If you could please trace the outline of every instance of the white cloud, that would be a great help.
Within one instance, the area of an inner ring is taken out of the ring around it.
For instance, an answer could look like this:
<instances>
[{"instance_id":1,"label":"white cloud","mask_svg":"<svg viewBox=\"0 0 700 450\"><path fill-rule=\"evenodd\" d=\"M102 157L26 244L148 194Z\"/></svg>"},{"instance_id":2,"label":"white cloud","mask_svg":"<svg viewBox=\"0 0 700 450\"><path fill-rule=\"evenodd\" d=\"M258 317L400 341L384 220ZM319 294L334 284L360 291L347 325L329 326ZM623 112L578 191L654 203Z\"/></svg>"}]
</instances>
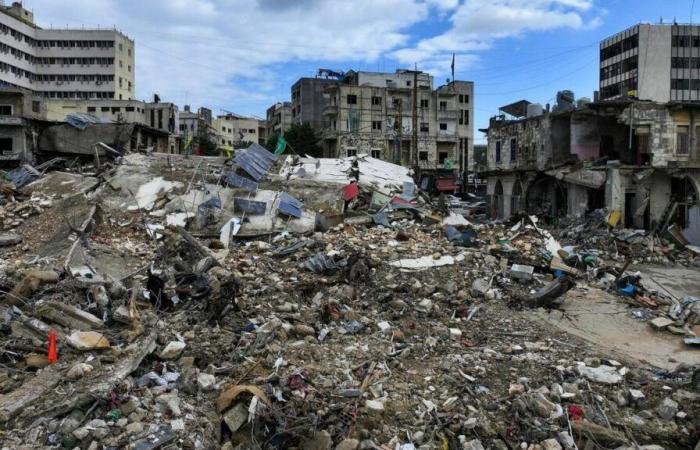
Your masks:
<instances>
[{"instance_id":1,"label":"white cloud","mask_svg":"<svg viewBox=\"0 0 700 450\"><path fill-rule=\"evenodd\" d=\"M519 35L529 31L545 31L561 28L581 29L585 27L594 27L600 25L600 17L595 17L588 21L583 14L593 8L593 0L467 0L456 8L449 18L450 28L442 34L421 40L415 45L397 50L392 54L402 63L416 63L432 67L435 56L448 52L455 52L468 61L474 61L473 52L487 49L492 46L495 40Z\"/></svg>"},{"instance_id":2,"label":"white cloud","mask_svg":"<svg viewBox=\"0 0 700 450\"><path fill-rule=\"evenodd\" d=\"M193 104L223 105L235 109L241 104L256 101L264 108L263 103L280 100L279 95L264 91L265 86L274 86L284 64L314 61L326 63L355 61L364 62L376 61L385 54L410 43L407 28L428 18L431 6L420 0L359 0L351 1L301 0L73 0L69 11L54 0L29 0L24 4L35 11L35 20L41 25L57 24L75 26L116 26L136 40L136 89L138 98L146 98L156 91L166 100L184 101L185 97ZM245 88L247 83L256 83L257 94ZM288 85L285 98L289 96Z\"/></svg>"}]
</instances>

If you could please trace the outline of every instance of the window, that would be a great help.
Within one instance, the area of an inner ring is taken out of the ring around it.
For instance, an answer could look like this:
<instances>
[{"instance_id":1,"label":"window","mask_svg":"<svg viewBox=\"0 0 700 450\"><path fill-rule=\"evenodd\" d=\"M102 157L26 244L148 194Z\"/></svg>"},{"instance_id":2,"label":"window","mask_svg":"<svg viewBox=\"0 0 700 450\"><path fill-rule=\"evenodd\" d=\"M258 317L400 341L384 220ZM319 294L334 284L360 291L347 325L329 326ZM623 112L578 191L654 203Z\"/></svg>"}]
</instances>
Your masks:
<instances>
[{"instance_id":1,"label":"window","mask_svg":"<svg viewBox=\"0 0 700 450\"><path fill-rule=\"evenodd\" d=\"M401 107L402 103L402 100L399 98L394 98L392 101L393 106L396 108L397 108Z\"/></svg>"},{"instance_id":2,"label":"window","mask_svg":"<svg viewBox=\"0 0 700 450\"><path fill-rule=\"evenodd\" d=\"M123 61L121 60L119 60L119 67L122 68L123 68Z\"/></svg>"},{"instance_id":3,"label":"window","mask_svg":"<svg viewBox=\"0 0 700 450\"><path fill-rule=\"evenodd\" d=\"M92 106L89 106L87 109L88 112L96 112L96 107Z\"/></svg>"},{"instance_id":4,"label":"window","mask_svg":"<svg viewBox=\"0 0 700 450\"><path fill-rule=\"evenodd\" d=\"M517 157L517 142L514 138L510 140L510 161L516 161Z\"/></svg>"},{"instance_id":5,"label":"window","mask_svg":"<svg viewBox=\"0 0 700 450\"><path fill-rule=\"evenodd\" d=\"M464 110L460 110L459 124L462 125L464 124Z\"/></svg>"},{"instance_id":6,"label":"window","mask_svg":"<svg viewBox=\"0 0 700 450\"><path fill-rule=\"evenodd\" d=\"M381 106L382 104L382 97L378 96L372 96L371 103L372 105Z\"/></svg>"},{"instance_id":7,"label":"window","mask_svg":"<svg viewBox=\"0 0 700 450\"><path fill-rule=\"evenodd\" d=\"M126 108L125 106L125 111L128 112L133 112L135 108L132 106L127 106Z\"/></svg>"},{"instance_id":8,"label":"window","mask_svg":"<svg viewBox=\"0 0 700 450\"><path fill-rule=\"evenodd\" d=\"M449 157L449 153L447 152L439 152L438 157L439 164L445 164L445 162L448 158Z\"/></svg>"},{"instance_id":9,"label":"window","mask_svg":"<svg viewBox=\"0 0 700 450\"><path fill-rule=\"evenodd\" d=\"M0 154L10 154L14 153L13 150L13 139L11 138L0 138Z\"/></svg>"},{"instance_id":10,"label":"window","mask_svg":"<svg viewBox=\"0 0 700 450\"><path fill-rule=\"evenodd\" d=\"M352 149L348 148L347 150L346 148L346 154L348 157L355 156L357 155L357 151L356 149Z\"/></svg>"},{"instance_id":11,"label":"window","mask_svg":"<svg viewBox=\"0 0 700 450\"><path fill-rule=\"evenodd\" d=\"M32 101L32 111L35 113L39 113L40 111L40 101Z\"/></svg>"},{"instance_id":12,"label":"window","mask_svg":"<svg viewBox=\"0 0 700 450\"><path fill-rule=\"evenodd\" d=\"M440 123L439 125L439 129L442 131L446 131L447 129L447 123Z\"/></svg>"},{"instance_id":13,"label":"window","mask_svg":"<svg viewBox=\"0 0 700 450\"><path fill-rule=\"evenodd\" d=\"M468 94L464 94L464 99L463 103L469 103L469 96Z\"/></svg>"},{"instance_id":14,"label":"window","mask_svg":"<svg viewBox=\"0 0 700 450\"><path fill-rule=\"evenodd\" d=\"M128 65L128 72L131 72L131 65Z\"/></svg>"},{"instance_id":15,"label":"window","mask_svg":"<svg viewBox=\"0 0 700 450\"><path fill-rule=\"evenodd\" d=\"M10 105L0 105L0 115L2 115L7 116L12 115L12 106Z\"/></svg>"},{"instance_id":16,"label":"window","mask_svg":"<svg viewBox=\"0 0 700 450\"><path fill-rule=\"evenodd\" d=\"M672 79L671 82L671 89L674 90L688 90L690 87L690 80L688 79Z\"/></svg>"},{"instance_id":17,"label":"window","mask_svg":"<svg viewBox=\"0 0 700 450\"><path fill-rule=\"evenodd\" d=\"M409 80L406 81L406 86L409 87L411 86L411 81Z\"/></svg>"},{"instance_id":18,"label":"window","mask_svg":"<svg viewBox=\"0 0 700 450\"><path fill-rule=\"evenodd\" d=\"M419 151L419 160L422 161L428 161L428 152L426 151Z\"/></svg>"},{"instance_id":19,"label":"window","mask_svg":"<svg viewBox=\"0 0 700 450\"><path fill-rule=\"evenodd\" d=\"M382 122L380 121L372 121L372 130L381 130L382 128Z\"/></svg>"},{"instance_id":20,"label":"window","mask_svg":"<svg viewBox=\"0 0 700 450\"><path fill-rule=\"evenodd\" d=\"M353 104L357 104L357 95L352 94L348 94L346 98L346 102L348 105Z\"/></svg>"},{"instance_id":21,"label":"window","mask_svg":"<svg viewBox=\"0 0 700 450\"><path fill-rule=\"evenodd\" d=\"M440 101L439 106L439 110L442 111L446 111L447 109L447 102L445 101Z\"/></svg>"},{"instance_id":22,"label":"window","mask_svg":"<svg viewBox=\"0 0 700 450\"><path fill-rule=\"evenodd\" d=\"M111 110L112 113L117 113L121 111L121 108L119 107L112 107Z\"/></svg>"},{"instance_id":23,"label":"window","mask_svg":"<svg viewBox=\"0 0 700 450\"><path fill-rule=\"evenodd\" d=\"M101 111L103 112L107 112L111 109L109 107L103 106L102 108L101 106Z\"/></svg>"},{"instance_id":24,"label":"window","mask_svg":"<svg viewBox=\"0 0 700 450\"><path fill-rule=\"evenodd\" d=\"M420 131L423 132L429 132L429 124L425 122L421 122L420 125Z\"/></svg>"},{"instance_id":25,"label":"window","mask_svg":"<svg viewBox=\"0 0 700 450\"><path fill-rule=\"evenodd\" d=\"M685 155L689 154L689 126L677 126L676 135L676 153L678 154Z\"/></svg>"},{"instance_id":26,"label":"window","mask_svg":"<svg viewBox=\"0 0 700 450\"><path fill-rule=\"evenodd\" d=\"M463 94L459 94L458 99L459 103L463 103L464 101L464 96Z\"/></svg>"},{"instance_id":27,"label":"window","mask_svg":"<svg viewBox=\"0 0 700 450\"><path fill-rule=\"evenodd\" d=\"M498 164L501 160L501 143L500 141L496 141L495 158L495 160Z\"/></svg>"},{"instance_id":28,"label":"window","mask_svg":"<svg viewBox=\"0 0 700 450\"><path fill-rule=\"evenodd\" d=\"M374 149L372 150L371 151L371 156L372 158L381 159L381 150L378 150Z\"/></svg>"},{"instance_id":29,"label":"window","mask_svg":"<svg viewBox=\"0 0 700 450\"><path fill-rule=\"evenodd\" d=\"M428 108L429 104L429 100L427 99L421 99L420 104L421 108Z\"/></svg>"},{"instance_id":30,"label":"window","mask_svg":"<svg viewBox=\"0 0 700 450\"><path fill-rule=\"evenodd\" d=\"M226 127L222 127L222 131L225 132L226 132Z\"/></svg>"},{"instance_id":31,"label":"window","mask_svg":"<svg viewBox=\"0 0 700 450\"><path fill-rule=\"evenodd\" d=\"M464 125L468 125L469 123L469 110L463 110L463 119Z\"/></svg>"}]
</instances>

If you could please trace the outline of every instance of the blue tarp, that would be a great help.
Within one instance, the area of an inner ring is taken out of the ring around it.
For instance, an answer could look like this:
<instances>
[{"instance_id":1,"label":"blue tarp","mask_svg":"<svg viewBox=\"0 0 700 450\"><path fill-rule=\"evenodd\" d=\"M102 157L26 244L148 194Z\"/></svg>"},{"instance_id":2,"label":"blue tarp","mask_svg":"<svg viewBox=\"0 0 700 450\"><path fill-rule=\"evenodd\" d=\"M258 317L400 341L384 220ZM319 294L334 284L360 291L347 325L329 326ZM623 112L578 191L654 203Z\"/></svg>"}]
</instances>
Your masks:
<instances>
[{"instance_id":1,"label":"blue tarp","mask_svg":"<svg viewBox=\"0 0 700 450\"><path fill-rule=\"evenodd\" d=\"M19 189L39 178L40 177L32 173L25 168L21 167L10 171L5 174L5 178L12 182L15 186L16 189Z\"/></svg>"},{"instance_id":2,"label":"blue tarp","mask_svg":"<svg viewBox=\"0 0 700 450\"><path fill-rule=\"evenodd\" d=\"M285 192L281 192L279 199L279 203L278 210L280 213L298 218L301 218L302 214L303 203Z\"/></svg>"},{"instance_id":3,"label":"blue tarp","mask_svg":"<svg viewBox=\"0 0 700 450\"><path fill-rule=\"evenodd\" d=\"M248 148L238 152L235 159L235 163L248 173L253 178L257 181L261 180L270 169L277 159L277 157L259 144L253 143Z\"/></svg>"},{"instance_id":4,"label":"blue tarp","mask_svg":"<svg viewBox=\"0 0 700 450\"><path fill-rule=\"evenodd\" d=\"M257 191L258 187L257 183L247 178L237 175L233 172L229 172L226 176L225 180L227 184L233 186L241 188L249 192L253 193Z\"/></svg>"}]
</instances>

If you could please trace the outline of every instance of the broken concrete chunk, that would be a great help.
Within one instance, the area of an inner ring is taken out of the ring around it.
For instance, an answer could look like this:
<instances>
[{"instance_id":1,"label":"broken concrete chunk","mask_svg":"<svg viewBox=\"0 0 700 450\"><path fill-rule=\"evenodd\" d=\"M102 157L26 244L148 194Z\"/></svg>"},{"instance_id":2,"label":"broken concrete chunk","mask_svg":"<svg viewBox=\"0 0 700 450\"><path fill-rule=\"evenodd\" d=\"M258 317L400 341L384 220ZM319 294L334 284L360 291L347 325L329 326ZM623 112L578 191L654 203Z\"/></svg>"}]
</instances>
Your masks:
<instances>
[{"instance_id":1,"label":"broken concrete chunk","mask_svg":"<svg viewBox=\"0 0 700 450\"><path fill-rule=\"evenodd\" d=\"M581 375L593 382L604 384L616 384L622 381L623 377L614 367L602 365L596 368L584 366L578 366L577 369L580 375Z\"/></svg>"},{"instance_id":2,"label":"broken concrete chunk","mask_svg":"<svg viewBox=\"0 0 700 450\"><path fill-rule=\"evenodd\" d=\"M72 347L78 350L87 350L106 349L110 348L110 344L106 337L100 333L92 331L83 332L77 331L66 337L67 343Z\"/></svg>"},{"instance_id":3,"label":"broken concrete chunk","mask_svg":"<svg viewBox=\"0 0 700 450\"><path fill-rule=\"evenodd\" d=\"M673 400L669 398L664 398L661 402L656 409L657 414L664 420L673 420L675 416L678 411L678 403Z\"/></svg>"},{"instance_id":4,"label":"broken concrete chunk","mask_svg":"<svg viewBox=\"0 0 700 450\"><path fill-rule=\"evenodd\" d=\"M224 421L231 432L231 433L235 433L238 429L246 423L248 418L248 410L247 406L243 403L238 403L224 413L223 418Z\"/></svg>"},{"instance_id":5,"label":"broken concrete chunk","mask_svg":"<svg viewBox=\"0 0 700 450\"><path fill-rule=\"evenodd\" d=\"M25 300L31 297L38 288L44 284L49 283L57 283L59 280L59 274L53 271L30 270L26 272L24 277L12 290L5 300L6 302L14 305L20 303L21 300Z\"/></svg>"},{"instance_id":6,"label":"broken concrete chunk","mask_svg":"<svg viewBox=\"0 0 700 450\"><path fill-rule=\"evenodd\" d=\"M658 317L656 318L649 321L649 322L654 328L658 330L662 330L674 324L674 321L665 317Z\"/></svg>"},{"instance_id":7,"label":"broken concrete chunk","mask_svg":"<svg viewBox=\"0 0 700 450\"><path fill-rule=\"evenodd\" d=\"M93 366L85 363L79 363L70 368L66 376L70 379L79 379L85 376L90 374L93 370Z\"/></svg>"},{"instance_id":8,"label":"broken concrete chunk","mask_svg":"<svg viewBox=\"0 0 700 450\"><path fill-rule=\"evenodd\" d=\"M76 307L69 304L57 302L46 302L42 301L37 304L37 312L42 318L64 326L68 328L82 330L96 330L104 327L104 322L99 318Z\"/></svg>"},{"instance_id":9,"label":"broken concrete chunk","mask_svg":"<svg viewBox=\"0 0 700 450\"><path fill-rule=\"evenodd\" d=\"M202 372L200 372L197 377L197 383L200 389L204 391L209 391L214 389L216 385L216 379L214 375L209 374Z\"/></svg>"},{"instance_id":10,"label":"broken concrete chunk","mask_svg":"<svg viewBox=\"0 0 700 450\"><path fill-rule=\"evenodd\" d=\"M186 346L185 342L177 341L170 341L166 346L161 352L159 356L162 359L173 359L178 357L182 353Z\"/></svg>"},{"instance_id":11,"label":"broken concrete chunk","mask_svg":"<svg viewBox=\"0 0 700 450\"><path fill-rule=\"evenodd\" d=\"M16 245L22 242L22 238L20 235L13 233L10 232L6 233L0 233L0 247L4 247L9 246Z\"/></svg>"}]
</instances>

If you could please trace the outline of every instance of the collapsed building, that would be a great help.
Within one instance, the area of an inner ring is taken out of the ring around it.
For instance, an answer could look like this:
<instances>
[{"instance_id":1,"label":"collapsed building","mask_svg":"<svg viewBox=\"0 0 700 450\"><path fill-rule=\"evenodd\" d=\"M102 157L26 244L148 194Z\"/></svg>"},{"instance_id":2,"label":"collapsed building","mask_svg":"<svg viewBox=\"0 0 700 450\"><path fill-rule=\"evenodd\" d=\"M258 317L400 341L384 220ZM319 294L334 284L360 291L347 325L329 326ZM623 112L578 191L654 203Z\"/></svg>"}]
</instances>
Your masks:
<instances>
[{"instance_id":1,"label":"collapsed building","mask_svg":"<svg viewBox=\"0 0 700 450\"><path fill-rule=\"evenodd\" d=\"M33 164L59 156L70 157L100 157L110 151L104 145L121 154L131 151L151 149L152 151L168 153L173 149L171 133L164 129L155 127L139 121L126 121L119 118L115 120L86 113L71 112L61 121L51 120L50 107L42 96L22 88L7 87L0 90L0 164L4 167L16 167L22 164Z\"/></svg>"},{"instance_id":2,"label":"collapsed building","mask_svg":"<svg viewBox=\"0 0 700 450\"><path fill-rule=\"evenodd\" d=\"M608 211L610 225L664 232L671 225L676 225L686 240L697 245L700 241L700 208L697 201L700 188L700 152L698 140L697 105L683 102L658 103L628 99L600 102L564 102L551 110L523 100L501 108L502 115L491 118L488 129L483 130L488 136L487 164L482 176L487 177L487 191L492 217L505 219L522 212L543 214L553 217L580 216L593 210L604 208Z\"/></svg>"}]
</instances>

